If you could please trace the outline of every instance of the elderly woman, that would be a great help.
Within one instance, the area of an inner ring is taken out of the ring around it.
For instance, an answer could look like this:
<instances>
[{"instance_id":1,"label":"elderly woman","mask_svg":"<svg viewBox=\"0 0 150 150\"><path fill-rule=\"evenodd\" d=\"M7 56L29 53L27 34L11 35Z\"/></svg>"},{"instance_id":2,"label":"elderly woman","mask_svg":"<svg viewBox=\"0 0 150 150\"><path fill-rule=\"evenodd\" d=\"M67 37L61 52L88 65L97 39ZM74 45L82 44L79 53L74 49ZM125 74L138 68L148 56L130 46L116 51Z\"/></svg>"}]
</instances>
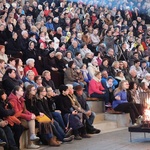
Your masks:
<instances>
[{"instance_id":1,"label":"elderly woman","mask_svg":"<svg viewBox=\"0 0 150 150\"><path fill-rule=\"evenodd\" d=\"M37 85L34 80L35 76L34 72L32 70L28 70L25 77L23 79L24 85L26 89L28 85L34 85L35 88L37 88Z\"/></svg>"},{"instance_id":2,"label":"elderly woman","mask_svg":"<svg viewBox=\"0 0 150 150\"><path fill-rule=\"evenodd\" d=\"M121 71L119 67L119 61L114 61L111 68L111 76L115 77L118 71Z\"/></svg>"},{"instance_id":3,"label":"elderly woman","mask_svg":"<svg viewBox=\"0 0 150 150\"><path fill-rule=\"evenodd\" d=\"M26 66L24 68L24 72L25 76L28 70L32 70L34 73L36 77L38 75L38 73L35 67L34 68L35 63L34 65L35 61L35 60L31 58L30 58L26 60Z\"/></svg>"}]
</instances>

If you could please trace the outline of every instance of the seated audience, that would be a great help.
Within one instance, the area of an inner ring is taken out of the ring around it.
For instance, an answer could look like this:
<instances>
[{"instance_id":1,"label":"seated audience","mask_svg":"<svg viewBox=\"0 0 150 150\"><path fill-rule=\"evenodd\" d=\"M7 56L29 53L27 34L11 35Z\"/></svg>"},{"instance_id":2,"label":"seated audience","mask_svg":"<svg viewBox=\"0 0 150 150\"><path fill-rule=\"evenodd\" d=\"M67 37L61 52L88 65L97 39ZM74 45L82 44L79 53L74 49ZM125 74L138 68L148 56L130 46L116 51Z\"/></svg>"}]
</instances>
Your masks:
<instances>
[{"instance_id":1,"label":"seated audience","mask_svg":"<svg viewBox=\"0 0 150 150\"><path fill-rule=\"evenodd\" d=\"M51 146L60 146L60 142L56 140L56 139L53 134L52 128L50 122L45 122L41 123L38 123L38 125L40 129L39 136L40 134L40 140L41 140L43 144L49 144ZM36 106L36 95L37 89L32 85L28 85L27 87L25 96L26 100L25 102L27 110L31 110L29 111L33 113L37 116L41 116L41 118L44 114L38 110L38 108Z\"/></svg>"}]
</instances>

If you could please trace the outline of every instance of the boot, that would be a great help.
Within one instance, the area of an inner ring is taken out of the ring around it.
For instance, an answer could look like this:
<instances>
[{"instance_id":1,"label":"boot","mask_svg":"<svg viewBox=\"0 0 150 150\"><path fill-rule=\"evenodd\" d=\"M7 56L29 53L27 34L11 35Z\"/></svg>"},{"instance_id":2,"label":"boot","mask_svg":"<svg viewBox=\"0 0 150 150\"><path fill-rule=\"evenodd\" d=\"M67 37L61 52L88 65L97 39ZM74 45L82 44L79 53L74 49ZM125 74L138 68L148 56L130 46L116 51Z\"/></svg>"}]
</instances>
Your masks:
<instances>
[{"instance_id":1,"label":"boot","mask_svg":"<svg viewBox=\"0 0 150 150\"><path fill-rule=\"evenodd\" d=\"M52 146L60 146L60 144L58 143L54 137L52 137L49 142L49 145Z\"/></svg>"},{"instance_id":2,"label":"boot","mask_svg":"<svg viewBox=\"0 0 150 150\"><path fill-rule=\"evenodd\" d=\"M56 141L58 144L62 144L62 141L59 141L56 136L53 136L55 142Z\"/></svg>"}]
</instances>

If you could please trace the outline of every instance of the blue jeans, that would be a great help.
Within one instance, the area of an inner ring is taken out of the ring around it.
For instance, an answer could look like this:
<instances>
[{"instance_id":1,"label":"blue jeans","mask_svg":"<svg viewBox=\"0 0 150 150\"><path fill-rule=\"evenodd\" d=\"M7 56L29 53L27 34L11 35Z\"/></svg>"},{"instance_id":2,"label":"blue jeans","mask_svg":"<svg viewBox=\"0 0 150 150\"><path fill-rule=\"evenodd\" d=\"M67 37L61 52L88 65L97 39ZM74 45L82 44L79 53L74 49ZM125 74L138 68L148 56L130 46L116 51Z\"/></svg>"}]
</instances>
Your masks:
<instances>
[{"instance_id":1,"label":"blue jeans","mask_svg":"<svg viewBox=\"0 0 150 150\"><path fill-rule=\"evenodd\" d=\"M65 125L63 119L61 115L61 113L57 112L51 112L53 117L59 124L61 126L64 131L65 129Z\"/></svg>"},{"instance_id":2,"label":"blue jeans","mask_svg":"<svg viewBox=\"0 0 150 150\"><path fill-rule=\"evenodd\" d=\"M54 123L52 125L53 131L56 137L61 141L63 141L63 140L65 136L65 134L63 130L60 126L57 121L54 120Z\"/></svg>"},{"instance_id":3,"label":"blue jeans","mask_svg":"<svg viewBox=\"0 0 150 150\"><path fill-rule=\"evenodd\" d=\"M87 123L91 125L93 124L96 114L93 112L91 112L91 116L90 114L89 118L86 119Z\"/></svg>"},{"instance_id":4,"label":"blue jeans","mask_svg":"<svg viewBox=\"0 0 150 150\"><path fill-rule=\"evenodd\" d=\"M105 104L109 102L109 93L106 92L105 94L92 93L90 96L94 98L100 98L104 99L105 103Z\"/></svg>"},{"instance_id":5,"label":"blue jeans","mask_svg":"<svg viewBox=\"0 0 150 150\"><path fill-rule=\"evenodd\" d=\"M16 144L12 131L9 126L4 126L6 127L0 127L0 138L7 143L6 144L4 147L6 149L17 150L18 149L16 145Z\"/></svg>"}]
</instances>

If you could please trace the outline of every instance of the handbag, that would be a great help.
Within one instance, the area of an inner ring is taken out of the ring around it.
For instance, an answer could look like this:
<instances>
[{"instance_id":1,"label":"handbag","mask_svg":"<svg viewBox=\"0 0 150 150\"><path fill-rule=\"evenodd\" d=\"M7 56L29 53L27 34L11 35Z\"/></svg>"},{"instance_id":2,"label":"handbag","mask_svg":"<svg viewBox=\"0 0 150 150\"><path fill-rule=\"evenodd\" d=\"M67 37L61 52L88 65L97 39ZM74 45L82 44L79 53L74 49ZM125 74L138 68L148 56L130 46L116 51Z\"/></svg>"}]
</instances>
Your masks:
<instances>
[{"instance_id":1,"label":"handbag","mask_svg":"<svg viewBox=\"0 0 150 150\"><path fill-rule=\"evenodd\" d=\"M46 123L51 122L51 119L44 114L43 116L36 116L36 120L40 123Z\"/></svg>"}]
</instances>

